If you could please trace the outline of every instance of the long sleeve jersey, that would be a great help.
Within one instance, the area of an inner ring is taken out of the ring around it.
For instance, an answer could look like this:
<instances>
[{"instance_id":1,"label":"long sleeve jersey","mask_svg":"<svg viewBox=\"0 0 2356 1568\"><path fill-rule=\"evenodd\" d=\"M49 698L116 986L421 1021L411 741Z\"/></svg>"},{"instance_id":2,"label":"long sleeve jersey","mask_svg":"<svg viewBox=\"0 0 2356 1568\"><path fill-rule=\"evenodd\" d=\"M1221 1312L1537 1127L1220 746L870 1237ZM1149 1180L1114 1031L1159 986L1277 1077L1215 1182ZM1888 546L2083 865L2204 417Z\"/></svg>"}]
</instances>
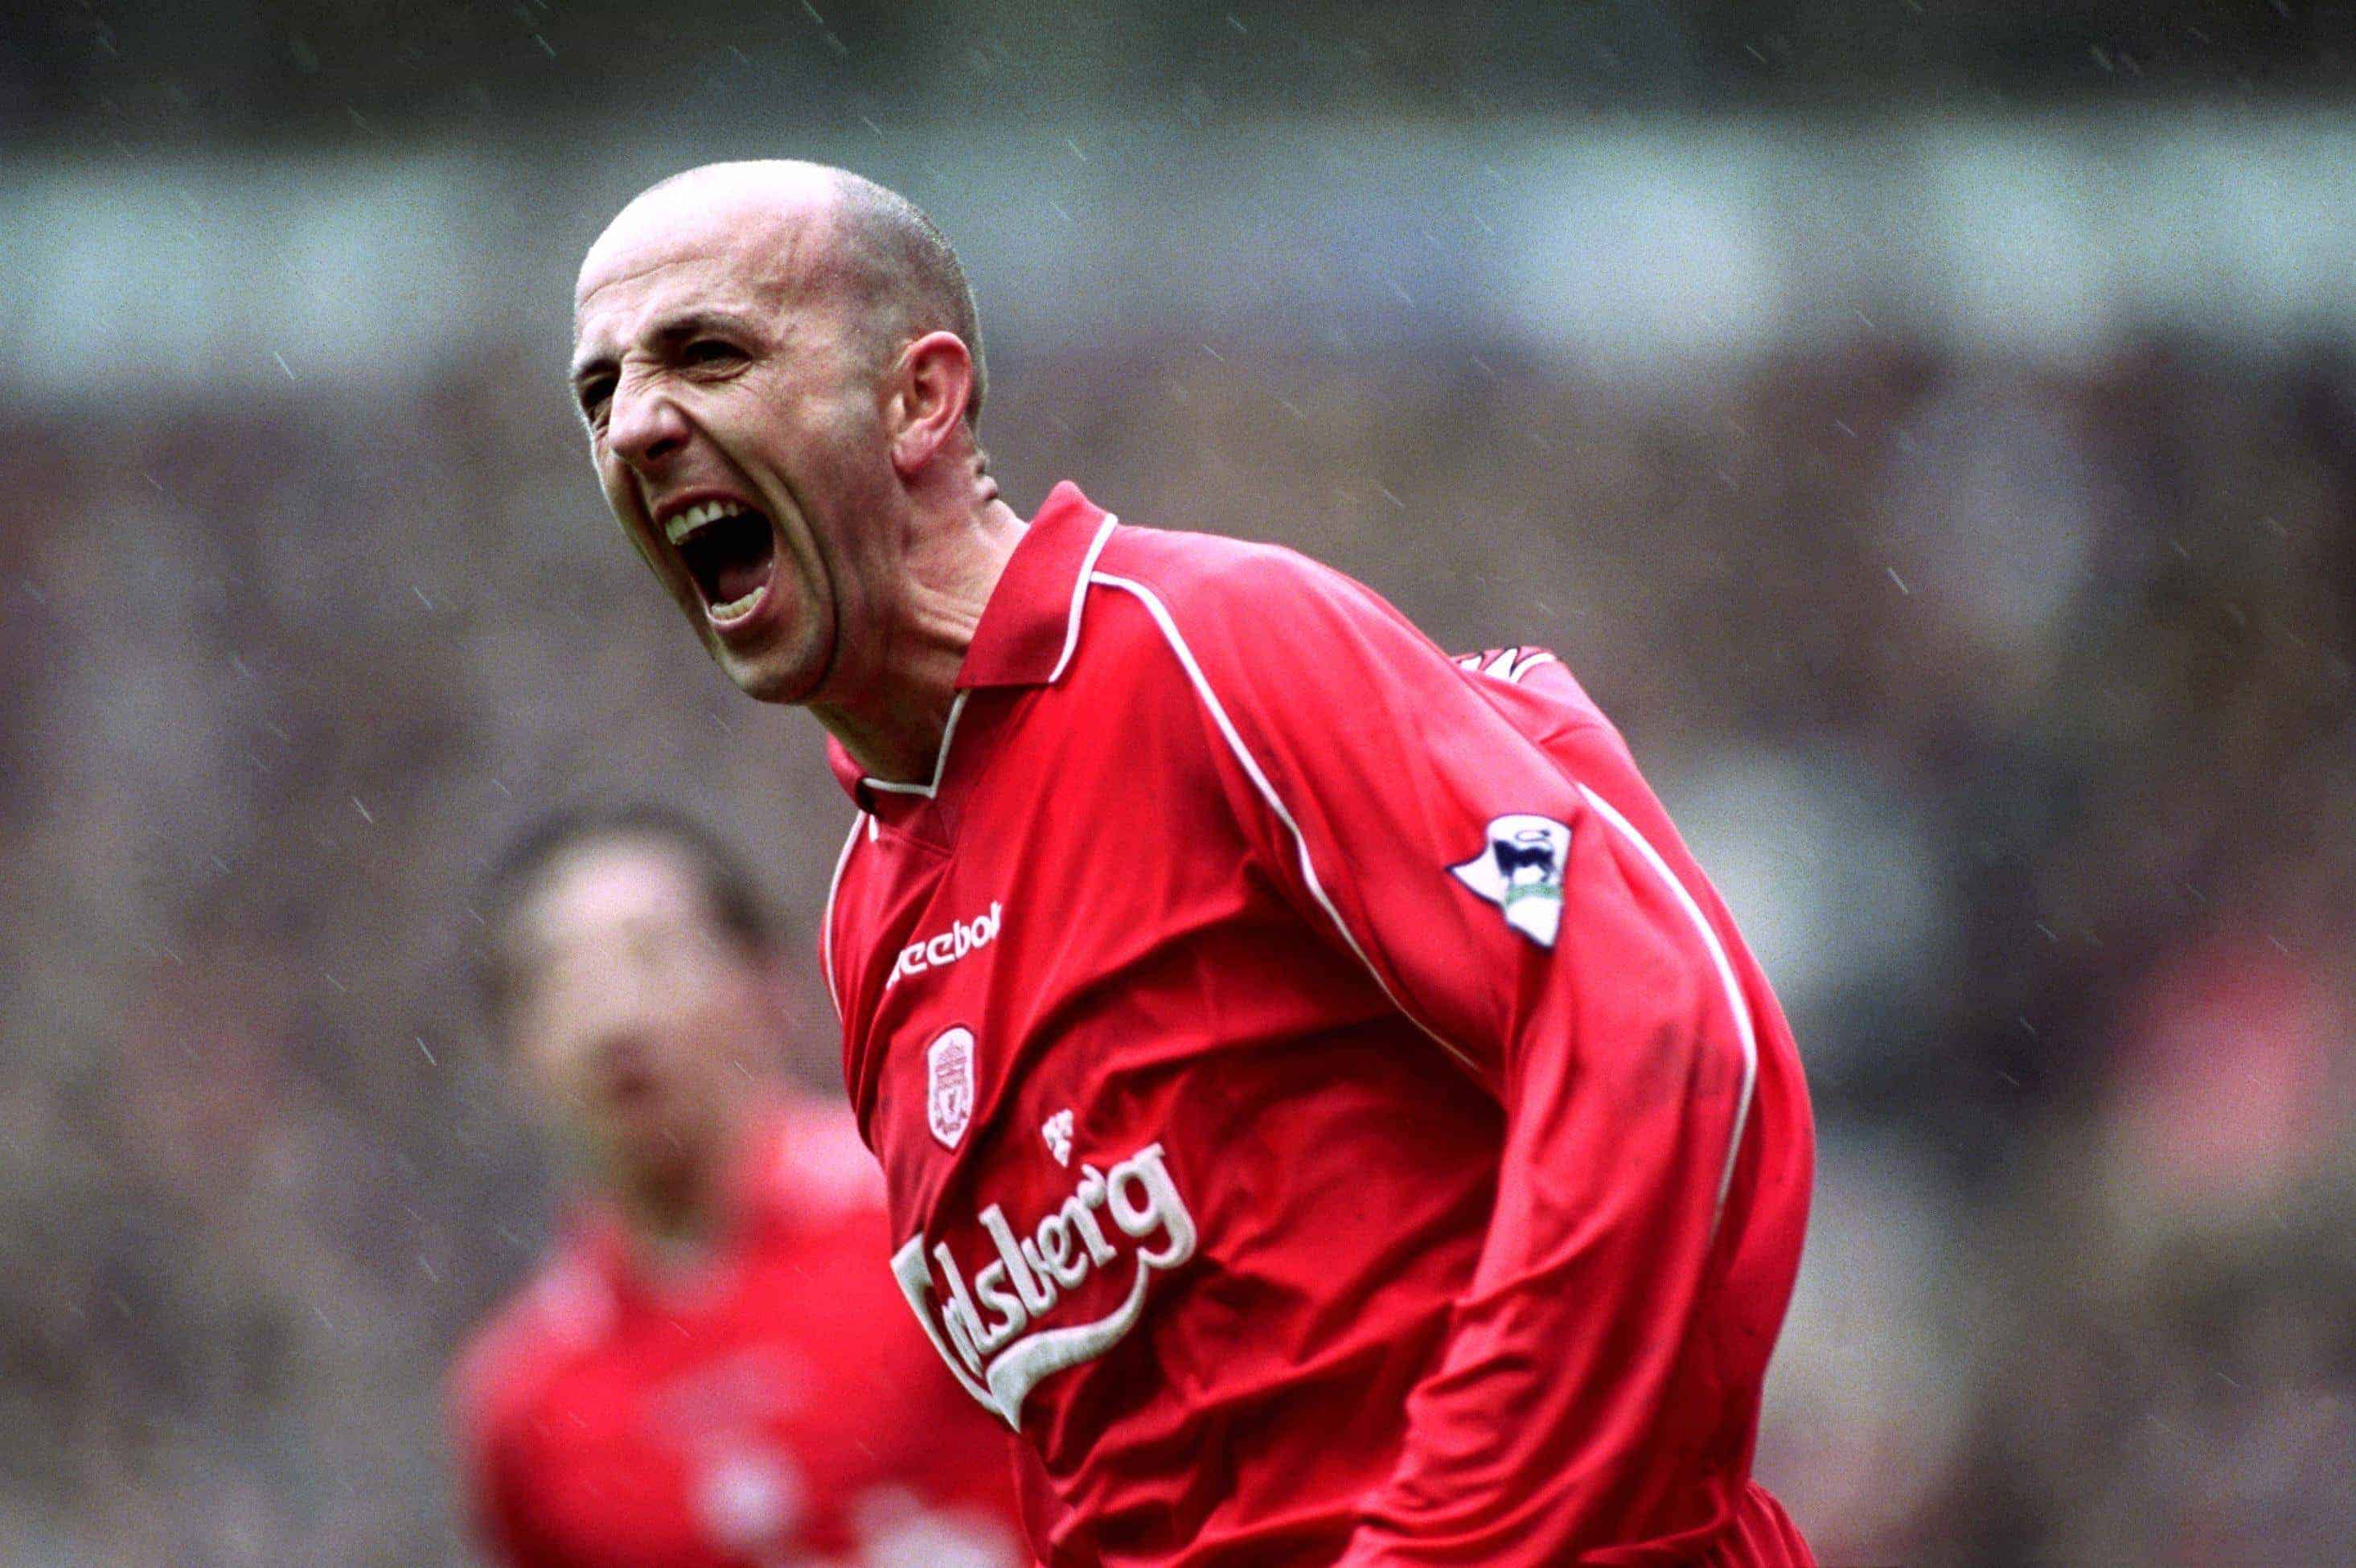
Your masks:
<instances>
[{"instance_id":1,"label":"long sleeve jersey","mask_svg":"<svg viewBox=\"0 0 2356 1568\"><path fill-rule=\"evenodd\" d=\"M1033 1550L1050 1565L1808 1563L1805 1543L1749 1472L1764 1372L1797 1269L1813 1159L1801 1063L1769 986L1612 726L1550 654L1515 650L1460 665L1363 585L1285 550L1121 525L1063 485L1020 542L977 628L933 778L919 784L866 779L838 746L835 769L859 806L820 938L855 1112L885 1172L896 1280L954 1378L1022 1439Z\"/></svg>"}]
</instances>

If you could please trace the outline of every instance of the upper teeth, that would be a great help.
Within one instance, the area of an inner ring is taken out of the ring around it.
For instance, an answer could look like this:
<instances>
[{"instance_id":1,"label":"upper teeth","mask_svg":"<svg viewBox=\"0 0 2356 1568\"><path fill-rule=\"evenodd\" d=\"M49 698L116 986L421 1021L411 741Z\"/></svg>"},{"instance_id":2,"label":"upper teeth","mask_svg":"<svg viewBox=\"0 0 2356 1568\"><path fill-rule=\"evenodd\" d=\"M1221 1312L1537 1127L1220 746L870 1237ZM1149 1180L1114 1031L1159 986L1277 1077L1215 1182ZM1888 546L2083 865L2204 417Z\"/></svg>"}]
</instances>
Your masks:
<instances>
[{"instance_id":1,"label":"upper teeth","mask_svg":"<svg viewBox=\"0 0 2356 1568\"><path fill-rule=\"evenodd\" d=\"M744 512L746 509L732 501L715 500L699 504L671 517L666 524L666 533L669 542L676 544L699 528L723 518Z\"/></svg>"}]
</instances>

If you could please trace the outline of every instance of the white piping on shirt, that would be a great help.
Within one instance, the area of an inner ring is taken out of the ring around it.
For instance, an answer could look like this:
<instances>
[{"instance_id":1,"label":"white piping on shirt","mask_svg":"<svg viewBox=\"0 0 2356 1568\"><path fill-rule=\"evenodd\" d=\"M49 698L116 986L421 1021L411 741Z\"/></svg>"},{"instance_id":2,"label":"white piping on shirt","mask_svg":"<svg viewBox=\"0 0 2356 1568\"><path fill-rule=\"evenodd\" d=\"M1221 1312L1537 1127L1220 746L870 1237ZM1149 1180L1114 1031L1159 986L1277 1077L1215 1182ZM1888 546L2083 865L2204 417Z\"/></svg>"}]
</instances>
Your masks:
<instances>
[{"instance_id":1,"label":"white piping on shirt","mask_svg":"<svg viewBox=\"0 0 2356 1568\"><path fill-rule=\"evenodd\" d=\"M884 792L917 795L929 800L936 796L943 777L957 723L970 692L959 689L953 700L939 745L934 769L929 783L894 782L867 777L862 780L869 789Z\"/></svg>"},{"instance_id":2,"label":"white piping on shirt","mask_svg":"<svg viewBox=\"0 0 2356 1568\"><path fill-rule=\"evenodd\" d=\"M1108 514L1094 536L1085 554L1074 585L1068 615L1066 639L1058 660L1048 677L1050 685L1060 680L1075 653L1080 630L1084 601L1098 559L1118 521L1117 515Z\"/></svg>"},{"instance_id":3,"label":"white piping on shirt","mask_svg":"<svg viewBox=\"0 0 2356 1568\"><path fill-rule=\"evenodd\" d=\"M1757 1050L1753 1022L1728 954L1695 897L1672 871L1663 856L1626 818L1588 785L1578 786L1590 805L1633 845L1657 875L1666 884L1698 932L1727 993L1727 1001L1734 1019L1743 1057L1742 1082L1730 1143L1717 1194L1717 1210L1722 1210L1744 1132L1757 1073Z\"/></svg>"},{"instance_id":4,"label":"white piping on shirt","mask_svg":"<svg viewBox=\"0 0 2356 1568\"><path fill-rule=\"evenodd\" d=\"M830 1000L840 1021L844 1015L836 980L832 932L836 900L842 877L863 825L872 820L862 811L854 819L833 870L823 910L820 935L822 968Z\"/></svg>"},{"instance_id":5,"label":"white piping on shirt","mask_svg":"<svg viewBox=\"0 0 2356 1568\"><path fill-rule=\"evenodd\" d=\"M1242 740L1160 596L1140 582L1095 572L1086 580L1126 592L1140 600L1159 628L1237 760L1267 804L1294 838L1304 881L1350 949L1397 1009L1478 1077L1486 1076L1469 1055L1437 1033L1407 1007L1369 958L1325 891L1314 867L1305 836ZM1651 843L1621 813L1584 783L1577 784L1584 799L1637 849L1642 859L1662 878L1696 927L1726 990L1744 1058L1742 1087L1718 1191L1712 1226L1722 1208L1745 1128L1756 1074L1756 1044L1751 1019L1726 952L1697 903Z\"/></svg>"}]
</instances>

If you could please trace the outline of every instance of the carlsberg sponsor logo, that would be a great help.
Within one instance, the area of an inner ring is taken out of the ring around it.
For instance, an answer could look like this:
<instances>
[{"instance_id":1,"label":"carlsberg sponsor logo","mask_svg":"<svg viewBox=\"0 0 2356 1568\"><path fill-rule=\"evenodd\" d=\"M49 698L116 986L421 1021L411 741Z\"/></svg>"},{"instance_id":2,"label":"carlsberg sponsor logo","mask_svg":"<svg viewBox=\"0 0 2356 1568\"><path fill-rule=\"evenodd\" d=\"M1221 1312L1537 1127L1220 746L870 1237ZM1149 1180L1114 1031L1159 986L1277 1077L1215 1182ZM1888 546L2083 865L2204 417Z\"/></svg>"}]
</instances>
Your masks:
<instances>
[{"instance_id":1,"label":"carlsberg sponsor logo","mask_svg":"<svg viewBox=\"0 0 2356 1568\"><path fill-rule=\"evenodd\" d=\"M995 940L1001 925L1001 905L994 899L986 912L970 921L953 921L949 930L913 943L903 949L886 983L887 990L905 977L949 964Z\"/></svg>"},{"instance_id":2,"label":"carlsberg sponsor logo","mask_svg":"<svg viewBox=\"0 0 2356 1568\"><path fill-rule=\"evenodd\" d=\"M977 1216L997 1256L968 1279L945 1241L927 1247L923 1234L911 1238L892 1259L893 1270L927 1335L969 1394L1017 1429L1025 1395L1044 1376L1105 1354L1141 1316L1149 1274L1175 1269L1194 1255L1196 1230L1156 1142L1103 1172L1087 1164L1072 1196L1037 1221L1028 1236L1018 1236L1000 1206L992 1204ZM1093 1322L1045 1327L1061 1296L1123 1256L1122 1238L1134 1244L1134 1274L1119 1307Z\"/></svg>"}]
</instances>

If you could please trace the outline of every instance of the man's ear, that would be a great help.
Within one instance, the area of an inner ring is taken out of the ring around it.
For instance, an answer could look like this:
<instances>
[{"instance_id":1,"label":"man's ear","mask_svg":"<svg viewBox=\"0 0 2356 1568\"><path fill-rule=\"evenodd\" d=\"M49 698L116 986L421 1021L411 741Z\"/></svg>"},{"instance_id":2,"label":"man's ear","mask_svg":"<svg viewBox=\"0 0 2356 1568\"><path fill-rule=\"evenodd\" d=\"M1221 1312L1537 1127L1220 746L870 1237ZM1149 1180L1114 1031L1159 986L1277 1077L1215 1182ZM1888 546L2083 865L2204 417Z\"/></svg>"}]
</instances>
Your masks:
<instances>
[{"instance_id":1,"label":"man's ear","mask_svg":"<svg viewBox=\"0 0 2356 1568\"><path fill-rule=\"evenodd\" d=\"M902 478L911 478L922 470L960 426L972 395L974 371L970 350L956 334L937 329L915 339L904 350L895 368L892 459Z\"/></svg>"}]
</instances>

